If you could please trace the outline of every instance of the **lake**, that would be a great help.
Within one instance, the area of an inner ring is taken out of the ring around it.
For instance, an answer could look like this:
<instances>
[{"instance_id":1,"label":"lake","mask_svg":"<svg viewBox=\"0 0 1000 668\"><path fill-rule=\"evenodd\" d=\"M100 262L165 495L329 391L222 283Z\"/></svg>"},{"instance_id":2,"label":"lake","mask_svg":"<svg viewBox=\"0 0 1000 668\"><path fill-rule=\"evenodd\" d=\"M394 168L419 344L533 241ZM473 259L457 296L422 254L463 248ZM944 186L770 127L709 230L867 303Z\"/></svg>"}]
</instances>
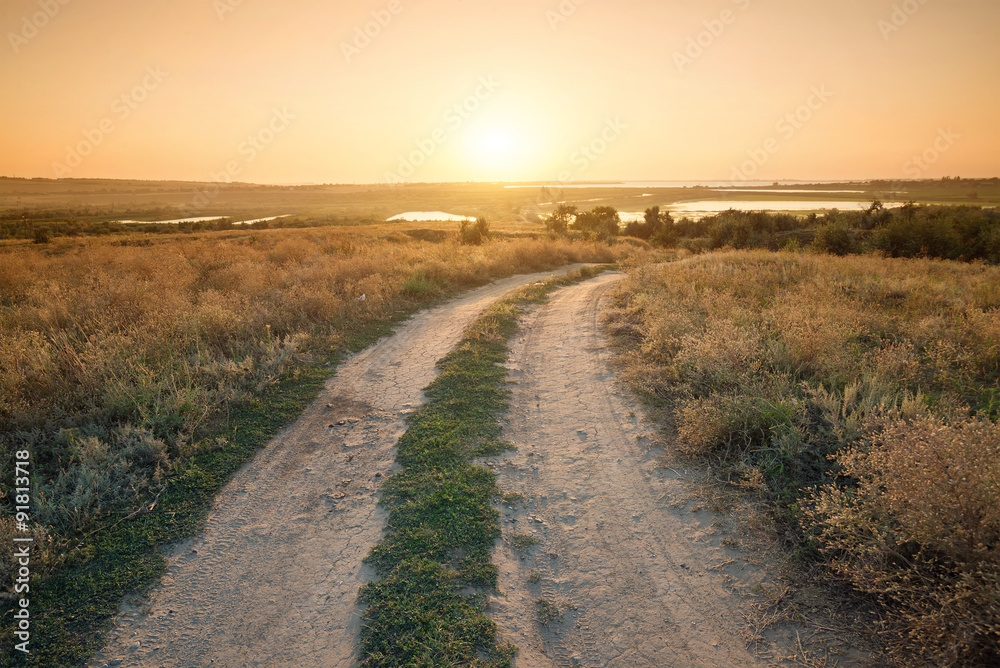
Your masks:
<instances>
[{"instance_id":1,"label":"lake","mask_svg":"<svg viewBox=\"0 0 1000 668\"><path fill-rule=\"evenodd\" d=\"M387 222L401 221L416 222L428 222L432 221L451 222L474 221L474 218L466 216L460 216L437 211L430 212L424 211L406 212L388 218Z\"/></svg>"},{"instance_id":2,"label":"lake","mask_svg":"<svg viewBox=\"0 0 1000 668\"><path fill-rule=\"evenodd\" d=\"M841 201L801 200L797 201L767 200L713 200L681 202L664 206L660 208L670 212L675 221L686 217L696 220L732 209L749 211L788 212L790 213L820 211L835 209L846 211L864 210L871 206L871 201ZM644 212L619 212L622 222L643 222ZM885 208L901 207L901 203L885 203Z\"/></svg>"},{"instance_id":3,"label":"lake","mask_svg":"<svg viewBox=\"0 0 1000 668\"><path fill-rule=\"evenodd\" d=\"M228 216L217 216L208 216L163 220L150 221L132 220L125 220L113 221L118 223L133 224L137 223L144 224L150 224L154 223L161 224L175 224L193 222L200 222L220 220ZM291 214L282 215L234 222L233 225L250 224L260 222L267 222L281 218L286 217Z\"/></svg>"}]
</instances>

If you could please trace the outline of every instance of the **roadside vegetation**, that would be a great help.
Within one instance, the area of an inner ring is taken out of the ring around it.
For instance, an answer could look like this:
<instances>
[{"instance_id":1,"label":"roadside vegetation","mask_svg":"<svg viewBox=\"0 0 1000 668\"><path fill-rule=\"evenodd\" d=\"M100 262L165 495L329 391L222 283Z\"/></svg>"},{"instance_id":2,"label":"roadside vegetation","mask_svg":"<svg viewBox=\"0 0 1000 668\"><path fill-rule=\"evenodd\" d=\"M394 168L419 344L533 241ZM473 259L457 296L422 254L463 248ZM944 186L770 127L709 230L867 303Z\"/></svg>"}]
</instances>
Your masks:
<instances>
[{"instance_id":1,"label":"roadside vegetation","mask_svg":"<svg viewBox=\"0 0 1000 668\"><path fill-rule=\"evenodd\" d=\"M723 482L767 504L795 562L803 568L821 568L882 608L889 622L880 637L898 665L993 666L1000 664L1000 372L1000 268L977 263L757 251L730 251L690 257L686 261L634 268L617 291L608 324L619 345L625 375L663 425L679 455L708 463ZM991 220L995 214L964 209L938 221Z\"/></svg>"},{"instance_id":2,"label":"roadside vegetation","mask_svg":"<svg viewBox=\"0 0 1000 668\"><path fill-rule=\"evenodd\" d=\"M113 239L60 239L44 245L22 244L0 250L0 468L12 472L14 451L31 452L33 551L31 564L32 636L30 666L72 665L89 656L124 593L141 591L154 581L165 565L156 547L192 534L228 477L310 402L343 354L368 346L411 313L464 289L506 275L548 269L574 262L610 262L637 249L561 239L482 239L482 245L461 245L455 230L433 242L379 228L247 231ZM12 477L0 479L0 541L9 544L14 531ZM0 578L10 583L14 566L8 549L0 560ZM0 642L12 647L11 627L3 627Z\"/></svg>"}]
</instances>

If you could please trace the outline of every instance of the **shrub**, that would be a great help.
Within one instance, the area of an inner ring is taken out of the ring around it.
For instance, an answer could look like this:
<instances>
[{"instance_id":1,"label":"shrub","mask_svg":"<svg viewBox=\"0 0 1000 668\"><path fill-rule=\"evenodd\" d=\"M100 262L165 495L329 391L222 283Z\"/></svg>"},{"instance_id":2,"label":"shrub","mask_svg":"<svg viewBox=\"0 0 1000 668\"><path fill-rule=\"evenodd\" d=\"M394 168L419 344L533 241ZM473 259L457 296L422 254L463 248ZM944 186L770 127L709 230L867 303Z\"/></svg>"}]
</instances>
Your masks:
<instances>
[{"instance_id":1,"label":"shrub","mask_svg":"<svg viewBox=\"0 0 1000 668\"><path fill-rule=\"evenodd\" d=\"M478 217L474 223L467 220L461 221L459 235L460 243L467 245L480 245L491 238L489 222L483 217Z\"/></svg>"},{"instance_id":2,"label":"shrub","mask_svg":"<svg viewBox=\"0 0 1000 668\"><path fill-rule=\"evenodd\" d=\"M912 420L886 418L875 424L870 447L851 447L836 457L849 484L825 486L813 496L814 508L807 514L817 531L822 549L832 556L832 565L858 588L890 602L897 635L896 649L912 653L937 666L1000 666L1000 425L984 420L958 418L949 423L938 417L922 416Z\"/></svg>"},{"instance_id":3,"label":"shrub","mask_svg":"<svg viewBox=\"0 0 1000 668\"><path fill-rule=\"evenodd\" d=\"M816 230L813 242L813 248L818 251L837 255L846 255L854 251L854 242L851 232L844 223L832 223L821 226Z\"/></svg>"},{"instance_id":4,"label":"shrub","mask_svg":"<svg viewBox=\"0 0 1000 668\"><path fill-rule=\"evenodd\" d=\"M566 233L570 223L574 221L578 212L575 206L560 204L550 216L546 219L545 224L548 231L554 234L561 235Z\"/></svg>"},{"instance_id":5,"label":"shrub","mask_svg":"<svg viewBox=\"0 0 1000 668\"><path fill-rule=\"evenodd\" d=\"M595 238L603 239L618 236L621 222L618 212L613 207L607 206L594 207L591 211L578 214L573 224L573 228L582 231Z\"/></svg>"},{"instance_id":6,"label":"shrub","mask_svg":"<svg viewBox=\"0 0 1000 668\"><path fill-rule=\"evenodd\" d=\"M738 251L695 257L684 262L634 268L617 291L609 318L629 381L654 407L681 454L702 458L720 478L751 490L767 501L794 554L829 563L861 591L879 596L895 622L897 659L933 665L999 665L1000 621L1000 428L996 424L1000 384L996 342L1000 340L1000 311L996 307L1000 268L940 261Z\"/></svg>"}]
</instances>

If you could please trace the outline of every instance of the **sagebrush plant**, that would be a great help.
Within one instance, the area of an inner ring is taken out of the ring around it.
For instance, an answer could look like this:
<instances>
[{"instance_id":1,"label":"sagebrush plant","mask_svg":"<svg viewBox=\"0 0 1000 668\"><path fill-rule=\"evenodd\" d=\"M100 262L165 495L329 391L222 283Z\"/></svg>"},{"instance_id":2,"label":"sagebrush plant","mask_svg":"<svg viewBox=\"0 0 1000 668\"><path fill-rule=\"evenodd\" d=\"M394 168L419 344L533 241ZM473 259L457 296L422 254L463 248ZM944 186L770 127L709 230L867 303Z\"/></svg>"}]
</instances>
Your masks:
<instances>
[{"instance_id":1,"label":"sagebrush plant","mask_svg":"<svg viewBox=\"0 0 1000 668\"><path fill-rule=\"evenodd\" d=\"M68 530L76 527L82 514L100 510L101 489L142 487L134 475L150 476L167 466L166 459L139 461L126 475L124 465L102 466L101 476L123 480L94 480L89 493L76 492L92 457L83 452L90 437L98 440L92 452L123 450L115 430L141 429L159 444L166 458L179 456L200 445L198 435L223 408L272 384L281 372L308 357L325 356L345 345L344 325L370 322L463 285L481 284L496 275L535 270L581 260L611 261L626 251L602 246L551 240L497 242L486 249L427 243L386 244L376 237L359 237L334 230L276 231L161 240L149 247L121 247L98 241L68 244L64 252L52 254L24 247L6 252L0 266L0 427L7 443L33 445L41 468L35 473L46 508L65 507L63 514L43 510L42 520Z\"/></svg>"},{"instance_id":2,"label":"sagebrush plant","mask_svg":"<svg viewBox=\"0 0 1000 668\"><path fill-rule=\"evenodd\" d=\"M873 424L895 419L900 439L912 428L915 439L929 419L956 426L960 416L978 421L987 440L1000 411L1000 267L953 262L742 251L693 257L672 264L634 267L618 289L607 323L618 344L624 375L673 434L678 454L706 459L721 477L769 500L785 536L795 536L794 553L804 558L821 557L817 549L832 550L820 514L805 514L813 489L840 490L847 500L857 494L856 478L842 472L853 460L843 453L861 452ZM941 579L908 580L909 600L878 591L897 612L894 638L924 633L923 613L903 614L919 601L930 610L958 592L949 589L956 580L942 574ZM986 637L956 623L927 642L959 666L977 651L965 633ZM984 467L975 475L984 476L966 496L998 504L995 468ZM1000 560L994 544L975 565L976 577L993 578ZM930 475L898 466L885 468L885 476L906 476L907 483L930 485ZM960 513L939 512L939 531L960 536ZM975 599L980 619L995 619L1000 603L989 596ZM938 450L941 466L961 466L960 452L942 445ZM901 505L881 505L886 523L904 522ZM914 535L924 555L941 553L928 536ZM868 582L894 583L888 570L881 581L871 575L887 563L872 561ZM844 544L839 563L851 565L851 546ZM898 463L911 458L911 447L896 448ZM876 497L889 490L884 481L869 488ZM957 440L963 432L940 432Z\"/></svg>"},{"instance_id":3,"label":"sagebrush plant","mask_svg":"<svg viewBox=\"0 0 1000 668\"><path fill-rule=\"evenodd\" d=\"M830 555L832 566L861 590L892 600L891 612L905 630L894 645L905 654L918 655L933 665L990 666L1000 663L1000 426L990 421L959 416L950 420L925 414L912 419L885 416L870 423L870 442L843 450L835 457L850 485L825 485L814 494L806 517L817 530L821 549Z\"/></svg>"}]
</instances>

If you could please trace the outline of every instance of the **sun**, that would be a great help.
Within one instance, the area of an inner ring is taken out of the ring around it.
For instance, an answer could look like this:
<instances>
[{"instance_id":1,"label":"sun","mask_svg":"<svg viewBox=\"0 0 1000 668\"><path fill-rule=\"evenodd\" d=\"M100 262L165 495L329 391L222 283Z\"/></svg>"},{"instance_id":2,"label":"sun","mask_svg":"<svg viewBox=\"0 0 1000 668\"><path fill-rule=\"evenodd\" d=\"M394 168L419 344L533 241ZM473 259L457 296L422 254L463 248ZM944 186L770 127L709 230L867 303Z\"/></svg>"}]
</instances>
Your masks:
<instances>
[{"instance_id":1,"label":"sun","mask_svg":"<svg viewBox=\"0 0 1000 668\"><path fill-rule=\"evenodd\" d=\"M525 167L525 162L529 159L532 147L527 132L508 122L492 120L470 123L463 134L463 156L468 166L481 175L492 178L509 178L517 171Z\"/></svg>"}]
</instances>

